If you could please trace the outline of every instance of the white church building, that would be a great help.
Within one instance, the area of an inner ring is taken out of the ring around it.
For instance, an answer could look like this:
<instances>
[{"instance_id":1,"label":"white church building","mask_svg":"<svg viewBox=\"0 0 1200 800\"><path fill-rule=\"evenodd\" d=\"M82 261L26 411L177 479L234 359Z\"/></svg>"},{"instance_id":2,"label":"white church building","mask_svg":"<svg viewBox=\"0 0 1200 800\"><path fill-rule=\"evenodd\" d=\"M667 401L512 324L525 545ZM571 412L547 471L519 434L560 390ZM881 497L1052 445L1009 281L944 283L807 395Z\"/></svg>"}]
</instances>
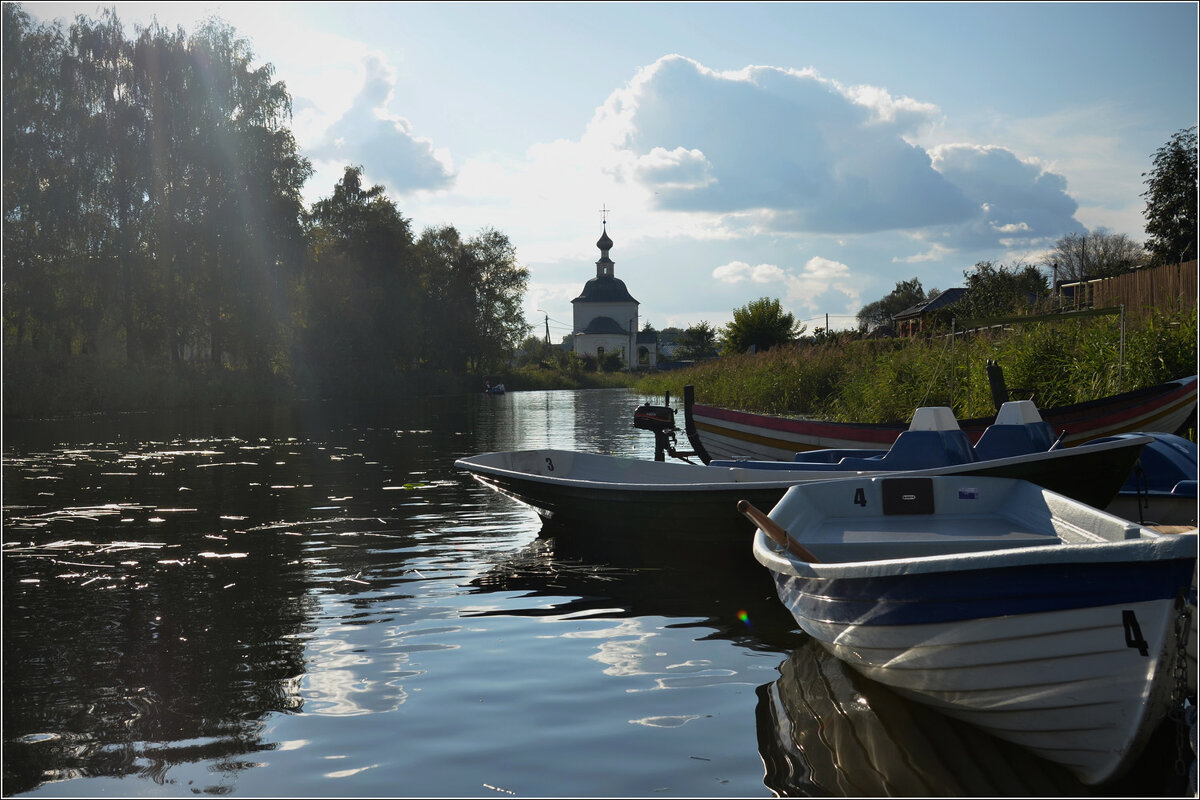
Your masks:
<instances>
[{"instance_id":1,"label":"white church building","mask_svg":"<svg viewBox=\"0 0 1200 800\"><path fill-rule=\"evenodd\" d=\"M578 355L592 355L598 360L611 353L620 352L626 369L655 368L657 360L657 335L653 332L640 332L638 318L639 302L631 296L624 282L613 275L614 263L608 255L613 243L607 234L604 222L602 236L596 243L601 252L601 257L596 263L596 276L586 283L580 295L571 301L573 306L573 348Z\"/></svg>"}]
</instances>

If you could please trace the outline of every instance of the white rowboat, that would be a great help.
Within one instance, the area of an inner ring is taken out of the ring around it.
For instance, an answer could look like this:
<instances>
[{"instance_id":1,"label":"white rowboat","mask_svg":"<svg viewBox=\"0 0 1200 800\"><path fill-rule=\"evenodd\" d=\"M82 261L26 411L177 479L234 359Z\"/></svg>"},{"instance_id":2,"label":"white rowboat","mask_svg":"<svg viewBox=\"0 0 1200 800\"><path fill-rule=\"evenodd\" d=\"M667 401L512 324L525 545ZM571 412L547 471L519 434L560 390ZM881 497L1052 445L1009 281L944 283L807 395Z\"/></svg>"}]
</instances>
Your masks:
<instances>
[{"instance_id":1,"label":"white rowboat","mask_svg":"<svg viewBox=\"0 0 1200 800\"><path fill-rule=\"evenodd\" d=\"M867 677L1067 767L1085 784L1098 784L1116 777L1138 753L1186 679L1180 655L1193 624L1186 621L1185 596L1192 590L1196 563L1196 537L1161 534L1018 479L953 476L856 478L794 485L761 524L753 545L754 556L773 574L779 596L805 631L838 658Z\"/></svg>"}]
</instances>

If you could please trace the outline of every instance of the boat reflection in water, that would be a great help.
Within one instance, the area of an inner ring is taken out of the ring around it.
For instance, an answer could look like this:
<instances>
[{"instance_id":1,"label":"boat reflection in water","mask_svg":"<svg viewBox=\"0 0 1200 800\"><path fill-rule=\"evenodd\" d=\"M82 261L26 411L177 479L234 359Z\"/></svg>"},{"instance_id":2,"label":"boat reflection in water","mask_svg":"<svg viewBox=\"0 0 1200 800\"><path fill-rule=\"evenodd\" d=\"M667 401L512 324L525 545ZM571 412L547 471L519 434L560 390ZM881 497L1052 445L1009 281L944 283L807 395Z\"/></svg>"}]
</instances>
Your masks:
<instances>
[{"instance_id":1,"label":"boat reflection in water","mask_svg":"<svg viewBox=\"0 0 1200 800\"><path fill-rule=\"evenodd\" d=\"M809 638L780 665L780 679L758 688L757 722L760 752L766 769L764 784L779 796L1074 796L1089 792L1063 768L922 705L906 701L887 688L857 674Z\"/></svg>"},{"instance_id":2,"label":"boat reflection in water","mask_svg":"<svg viewBox=\"0 0 1200 800\"><path fill-rule=\"evenodd\" d=\"M711 628L704 638L728 640L749 649L787 653L801 640L794 619L778 599L771 577L748 553L748 540L734 550L723 546L687 548L678 537L667 541L634 530L584 531L546 521L534 542L505 556L471 584L478 592L523 591L529 599L550 599L550 604L527 602L524 609L507 608L478 615L600 615L615 618L656 616L688 619L673 627Z\"/></svg>"},{"instance_id":3,"label":"boat reflection in water","mask_svg":"<svg viewBox=\"0 0 1200 800\"><path fill-rule=\"evenodd\" d=\"M925 705L907 700L854 671L807 637L779 666L780 678L757 688L756 724L767 789L780 796L1181 796L1189 793L1188 776L1177 762L1180 742L1188 735L1168 720L1156 732L1142 755L1123 778L1098 787L1081 784L1065 767L1040 758L1020 746L996 738L974 726L946 716Z\"/></svg>"}]
</instances>

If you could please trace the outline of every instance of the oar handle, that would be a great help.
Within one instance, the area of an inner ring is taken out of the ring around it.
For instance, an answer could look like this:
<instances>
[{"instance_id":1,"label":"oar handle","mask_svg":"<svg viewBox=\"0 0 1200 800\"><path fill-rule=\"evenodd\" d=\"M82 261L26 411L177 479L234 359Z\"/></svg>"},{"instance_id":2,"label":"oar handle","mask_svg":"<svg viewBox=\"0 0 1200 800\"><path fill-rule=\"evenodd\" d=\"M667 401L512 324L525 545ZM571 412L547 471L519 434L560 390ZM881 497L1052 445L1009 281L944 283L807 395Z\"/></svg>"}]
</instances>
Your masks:
<instances>
[{"instance_id":1,"label":"oar handle","mask_svg":"<svg viewBox=\"0 0 1200 800\"><path fill-rule=\"evenodd\" d=\"M792 554L805 561L815 563L820 561L810 551L790 536L784 527L746 500L742 499L737 502L737 509L773 540L781 546L786 546Z\"/></svg>"}]
</instances>

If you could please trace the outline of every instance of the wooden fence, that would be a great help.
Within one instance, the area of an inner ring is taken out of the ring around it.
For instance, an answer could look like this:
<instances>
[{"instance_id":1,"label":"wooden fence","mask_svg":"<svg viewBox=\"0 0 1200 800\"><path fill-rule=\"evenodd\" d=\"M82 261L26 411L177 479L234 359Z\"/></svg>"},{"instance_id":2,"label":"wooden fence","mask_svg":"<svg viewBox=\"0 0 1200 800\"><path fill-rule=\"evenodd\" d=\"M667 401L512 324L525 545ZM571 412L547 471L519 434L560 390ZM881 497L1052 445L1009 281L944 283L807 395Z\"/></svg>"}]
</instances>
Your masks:
<instances>
[{"instance_id":1,"label":"wooden fence","mask_svg":"<svg viewBox=\"0 0 1200 800\"><path fill-rule=\"evenodd\" d=\"M1197 303L1197 260L1192 260L1181 264L1145 269L1115 277L1090 282L1090 306L1101 308L1124 305L1127 317L1138 317L1155 308L1165 311L1176 311L1194 308Z\"/></svg>"}]
</instances>

